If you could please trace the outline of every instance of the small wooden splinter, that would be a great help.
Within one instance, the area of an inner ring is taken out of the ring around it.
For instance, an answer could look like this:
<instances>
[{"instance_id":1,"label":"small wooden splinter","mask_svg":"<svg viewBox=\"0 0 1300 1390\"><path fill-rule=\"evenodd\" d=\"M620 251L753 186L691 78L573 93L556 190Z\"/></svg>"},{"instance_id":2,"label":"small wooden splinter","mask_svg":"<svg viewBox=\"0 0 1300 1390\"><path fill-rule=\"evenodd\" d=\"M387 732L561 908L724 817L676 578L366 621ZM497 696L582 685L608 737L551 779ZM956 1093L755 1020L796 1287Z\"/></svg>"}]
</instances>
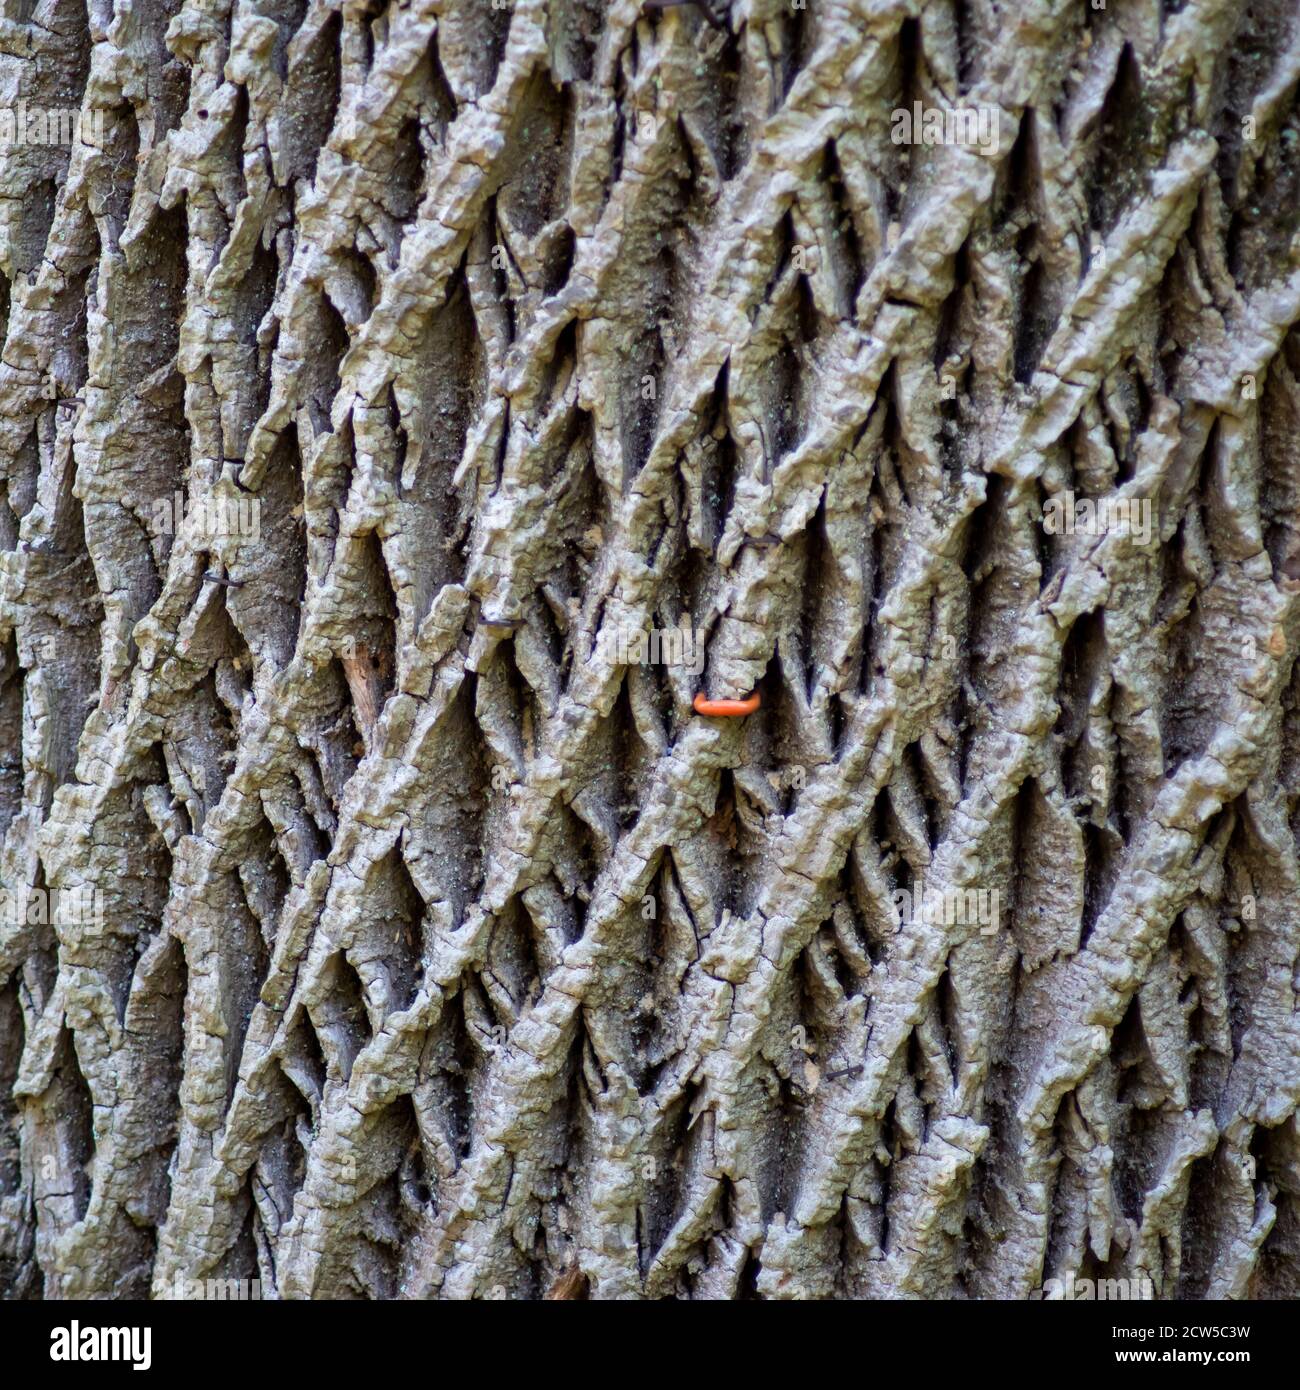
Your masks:
<instances>
[{"instance_id":1,"label":"small wooden splinter","mask_svg":"<svg viewBox=\"0 0 1300 1390\"><path fill-rule=\"evenodd\" d=\"M759 708L761 701L761 694L756 690L746 699L729 699L709 700L702 691L694 697L693 706L696 712L702 715L718 717L738 717L748 715Z\"/></svg>"},{"instance_id":2,"label":"small wooden splinter","mask_svg":"<svg viewBox=\"0 0 1300 1390\"><path fill-rule=\"evenodd\" d=\"M525 626L525 619L521 617L510 618L502 617L493 617L485 614L481 614L478 621L478 626L506 630L515 630Z\"/></svg>"}]
</instances>

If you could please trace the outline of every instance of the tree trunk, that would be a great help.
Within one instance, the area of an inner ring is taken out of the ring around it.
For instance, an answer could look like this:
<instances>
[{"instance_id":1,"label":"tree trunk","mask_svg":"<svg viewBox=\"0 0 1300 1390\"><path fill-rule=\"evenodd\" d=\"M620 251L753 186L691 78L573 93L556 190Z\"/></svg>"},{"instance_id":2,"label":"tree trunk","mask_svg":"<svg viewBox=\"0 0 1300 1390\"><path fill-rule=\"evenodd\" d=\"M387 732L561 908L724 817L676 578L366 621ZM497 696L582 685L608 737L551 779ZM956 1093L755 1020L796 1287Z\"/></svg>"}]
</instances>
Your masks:
<instances>
[{"instance_id":1,"label":"tree trunk","mask_svg":"<svg viewBox=\"0 0 1300 1390\"><path fill-rule=\"evenodd\" d=\"M1300 820L1300 444L1300 32L1294 0L732 0L240 0L35 0L2 28L0 242L8 327L0 370L0 881L0 1285L10 1297L195 1297L227 1288L277 1298L1018 1298L1300 1296ZM709 712L757 693L754 712Z\"/></svg>"}]
</instances>

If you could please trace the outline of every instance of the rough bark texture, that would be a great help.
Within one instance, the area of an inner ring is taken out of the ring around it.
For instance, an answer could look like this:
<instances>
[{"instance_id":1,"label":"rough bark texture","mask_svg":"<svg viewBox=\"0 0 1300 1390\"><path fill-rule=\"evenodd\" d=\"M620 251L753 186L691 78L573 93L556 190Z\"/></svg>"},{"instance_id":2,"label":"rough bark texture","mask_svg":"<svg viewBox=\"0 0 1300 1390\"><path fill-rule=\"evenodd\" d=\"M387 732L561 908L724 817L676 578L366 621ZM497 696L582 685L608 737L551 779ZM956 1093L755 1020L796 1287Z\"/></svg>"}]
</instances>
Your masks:
<instances>
[{"instance_id":1,"label":"rough bark texture","mask_svg":"<svg viewBox=\"0 0 1300 1390\"><path fill-rule=\"evenodd\" d=\"M1300 1294L1299 943L1300 413L1300 35L1294 0L931 0L738 0L641 12L639 0L182 0L8 0L0 26L3 100L103 112L104 147L13 147L0 153L0 248L8 317L0 374L0 814L3 885L25 898L86 888L103 894L103 923L10 919L0 930L0 1281L11 1296L172 1296L192 1278L254 1279L278 1297L1030 1297L1053 1277L1149 1279L1158 1298ZM891 112L958 101L999 107L999 149L893 144ZM1062 497L1150 500L1154 533L1050 534L1044 507ZM687 623L707 635L706 668L622 663L599 635ZM896 920L892 894L917 885L1001 895L999 922ZM152 524L176 494L260 503L257 539ZM759 688L763 707L745 720L699 717L690 700Z\"/></svg>"}]
</instances>

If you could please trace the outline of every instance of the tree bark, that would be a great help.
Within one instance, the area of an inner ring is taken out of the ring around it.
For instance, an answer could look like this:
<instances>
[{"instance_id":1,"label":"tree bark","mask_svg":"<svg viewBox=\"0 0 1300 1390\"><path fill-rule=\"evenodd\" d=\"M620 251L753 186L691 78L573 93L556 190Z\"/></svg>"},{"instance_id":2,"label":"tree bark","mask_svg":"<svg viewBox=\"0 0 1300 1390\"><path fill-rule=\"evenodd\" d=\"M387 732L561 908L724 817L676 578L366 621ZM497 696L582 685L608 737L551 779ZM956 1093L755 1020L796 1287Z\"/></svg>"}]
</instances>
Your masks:
<instances>
[{"instance_id":1,"label":"tree bark","mask_svg":"<svg viewBox=\"0 0 1300 1390\"><path fill-rule=\"evenodd\" d=\"M1300 1297L1300 821L1300 444L1300 25L1294 0L708 0L174 0L37 0L0 22L0 100L19 113L0 162L0 253L7 327L0 369L0 1287L8 1297L197 1297L214 1281L288 1298L1054 1298L1088 1280L1114 1297ZM697 711L758 693L751 714Z\"/></svg>"}]
</instances>

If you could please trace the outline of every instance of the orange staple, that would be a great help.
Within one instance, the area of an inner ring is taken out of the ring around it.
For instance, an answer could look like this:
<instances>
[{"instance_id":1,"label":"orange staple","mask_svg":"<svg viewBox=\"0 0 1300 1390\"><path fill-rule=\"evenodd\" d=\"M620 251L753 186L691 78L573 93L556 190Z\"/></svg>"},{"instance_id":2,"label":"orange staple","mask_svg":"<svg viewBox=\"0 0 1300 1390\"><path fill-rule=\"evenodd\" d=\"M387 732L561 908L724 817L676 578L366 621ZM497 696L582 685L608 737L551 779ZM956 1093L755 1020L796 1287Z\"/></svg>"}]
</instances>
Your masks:
<instances>
[{"instance_id":1,"label":"orange staple","mask_svg":"<svg viewBox=\"0 0 1300 1390\"><path fill-rule=\"evenodd\" d=\"M756 690L748 698L741 700L730 699L710 700L701 692L694 697L693 706L696 712L702 715L722 717L746 716L759 708L761 701L760 693Z\"/></svg>"}]
</instances>

